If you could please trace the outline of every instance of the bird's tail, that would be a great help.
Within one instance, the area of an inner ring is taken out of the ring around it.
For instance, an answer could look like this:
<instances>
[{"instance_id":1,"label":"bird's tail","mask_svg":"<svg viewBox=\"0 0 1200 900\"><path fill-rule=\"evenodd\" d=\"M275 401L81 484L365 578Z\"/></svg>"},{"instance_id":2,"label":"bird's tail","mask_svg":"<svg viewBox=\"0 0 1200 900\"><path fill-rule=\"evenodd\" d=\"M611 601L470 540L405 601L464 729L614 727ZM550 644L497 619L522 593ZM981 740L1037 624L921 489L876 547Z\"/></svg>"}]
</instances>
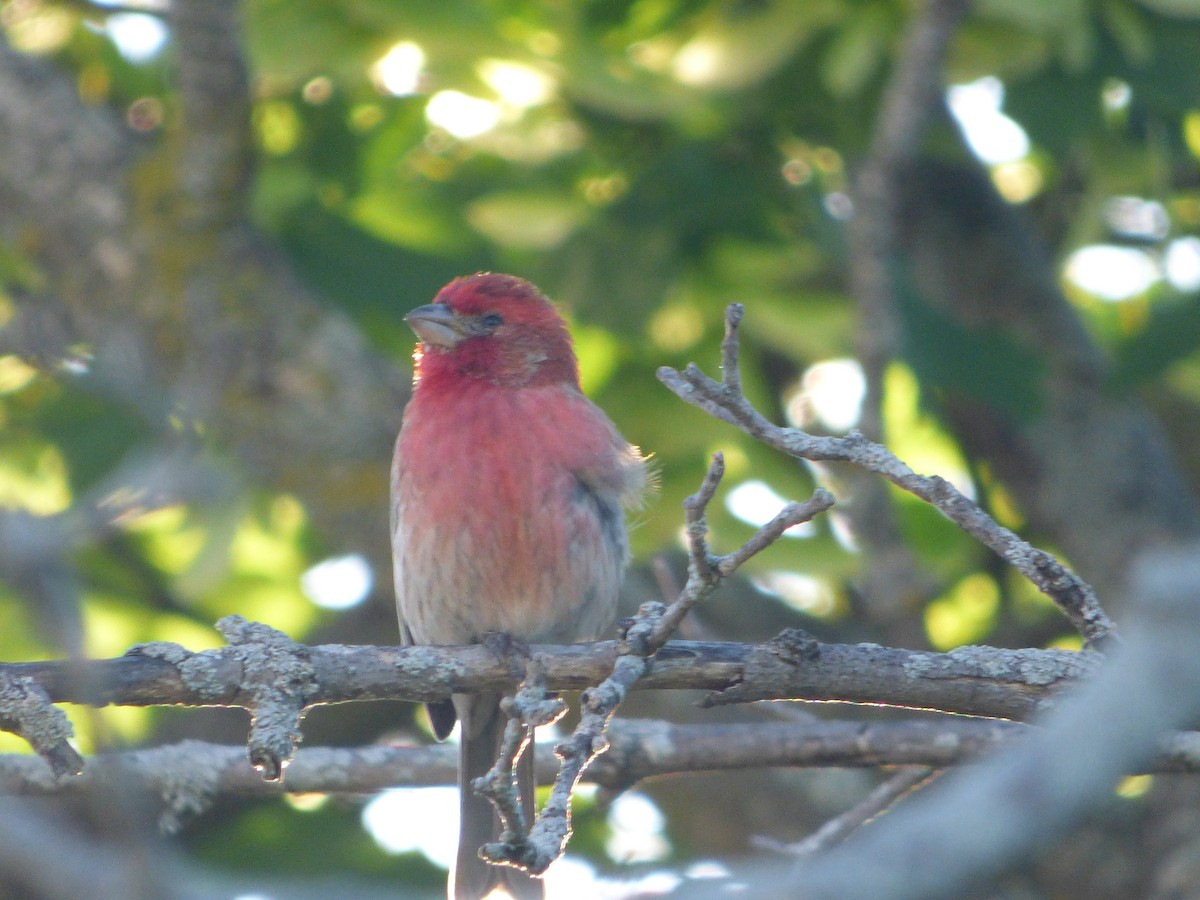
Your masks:
<instances>
[{"instance_id":1,"label":"bird's tail","mask_svg":"<svg viewBox=\"0 0 1200 900\"><path fill-rule=\"evenodd\" d=\"M496 888L506 890L515 900L543 900L544 890L542 881L514 868L490 865L477 855L481 845L499 839L500 823L490 802L476 795L470 788L472 780L485 774L495 763L507 718L499 708L499 695L455 695L455 706L462 725L459 773L461 823L457 857L449 891L450 900L480 900ZM527 824L532 821L535 809L534 752L531 744L521 758L517 768L519 794Z\"/></svg>"}]
</instances>

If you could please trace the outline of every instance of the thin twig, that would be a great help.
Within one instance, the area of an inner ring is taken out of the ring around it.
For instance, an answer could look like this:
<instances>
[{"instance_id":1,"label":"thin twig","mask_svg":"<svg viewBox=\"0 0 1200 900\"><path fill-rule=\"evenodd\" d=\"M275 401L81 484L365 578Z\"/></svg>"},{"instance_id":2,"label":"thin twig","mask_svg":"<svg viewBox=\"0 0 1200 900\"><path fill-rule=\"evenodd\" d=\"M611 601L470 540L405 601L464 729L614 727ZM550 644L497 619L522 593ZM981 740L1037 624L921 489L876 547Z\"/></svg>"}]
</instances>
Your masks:
<instances>
[{"instance_id":1,"label":"thin twig","mask_svg":"<svg viewBox=\"0 0 1200 900\"><path fill-rule=\"evenodd\" d=\"M799 429L776 426L759 413L740 392L732 391L727 383L714 381L692 363L682 373L666 366L658 369L658 379L685 401L742 430L753 437L797 459L813 461L844 461L875 473L934 506L972 536L1001 556L1053 601L1085 639L1088 647L1097 647L1116 635L1115 626L1101 607L1092 588L1066 566L1046 552L1037 549L994 520L981 507L940 476L920 476L887 449L856 432L843 437L814 436ZM744 312L740 304L731 304L726 313L728 335L723 344L724 365L736 369L737 327Z\"/></svg>"},{"instance_id":2,"label":"thin twig","mask_svg":"<svg viewBox=\"0 0 1200 900\"><path fill-rule=\"evenodd\" d=\"M721 558L710 554L705 513L724 475L724 459L719 453L714 456L698 491L684 502L689 554L689 576L683 589L670 605L652 601L642 605L637 616L621 624L623 648L609 677L581 694L581 718L571 735L555 747L561 765L545 806L524 839L507 828L503 842L482 847L482 855L493 863L511 865L539 875L561 855L571 835L571 801L575 787L593 761L610 747L607 732L614 713L635 684L648 672L655 657L694 604L711 595L724 578L745 561L778 539L786 528L809 519L833 505L832 495L820 488L806 504L791 504L736 551ZM507 825L520 817L513 816L508 797L495 805ZM729 365L736 381L736 328L731 326ZM510 785L516 773L510 768L504 775ZM505 761L515 766L515 754Z\"/></svg>"},{"instance_id":3,"label":"thin twig","mask_svg":"<svg viewBox=\"0 0 1200 900\"><path fill-rule=\"evenodd\" d=\"M483 852L501 857L519 847L529 832L532 823L526 821L516 775L517 764L525 752L530 752L535 728L549 725L558 720L568 710L565 701L547 690L545 665L535 657L526 662L525 678L515 695L501 699L501 708L508 717L498 758L490 770L482 777L475 779L471 787L476 793L492 802L502 822L502 832L498 845L492 845Z\"/></svg>"},{"instance_id":4,"label":"thin twig","mask_svg":"<svg viewBox=\"0 0 1200 900\"><path fill-rule=\"evenodd\" d=\"M829 820L810 836L787 847L787 852L792 856L807 857L838 845L860 828L888 810L898 801L913 791L923 787L936 777L939 771L926 766L915 766L903 768L889 779L877 786L861 801L841 814Z\"/></svg>"},{"instance_id":5,"label":"thin twig","mask_svg":"<svg viewBox=\"0 0 1200 900\"><path fill-rule=\"evenodd\" d=\"M732 574L747 560L779 539L788 529L811 520L819 513L831 508L835 502L832 494L823 488L818 488L809 501L802 503L793 502L784 507L778 514L760 528L743 546L719 559L717 568L724 577Z\"/></svg>"},{"instance_id":6,"label":"thin twig","mask_svg":"<svg viewBox=\"0 0 1200 900\"><path fill-rule=\"evenodd\" d=\"M719 452L714 454L699 490L694 494L688 496L683 503L689 556L689 580L695 577L706 579L712 577L712 562L707 541L707 525L705 517L707 507L717 489L725 471L723 454Z\"/></svg>"},{"instance_id":7,"label":"thin twig","mask_svg":"<svg viewBox=\"0 0 1200 900\"><path fill-rule=\"evenodd\" d=\"M25 739L50 767L55 776L76 775L83 770L84 761L68 741L73 735L73 727L64 712L52 704L45 691L32 678L13 675L0 670L0 728L20 736Z\"/></svg>"},{"instance_id":8,"label":"thin twig","mask_svg":"<svg viewBox=\"0 0 1200 900\"><path fill-rule=\"evenodd\" d=\"M722 342L721 348L723 380L728 390L737 394L742 394L737 330L741 320L742 309L739 305L738 310L727 317L725 333Z\"/></svg>"}]
</instances>

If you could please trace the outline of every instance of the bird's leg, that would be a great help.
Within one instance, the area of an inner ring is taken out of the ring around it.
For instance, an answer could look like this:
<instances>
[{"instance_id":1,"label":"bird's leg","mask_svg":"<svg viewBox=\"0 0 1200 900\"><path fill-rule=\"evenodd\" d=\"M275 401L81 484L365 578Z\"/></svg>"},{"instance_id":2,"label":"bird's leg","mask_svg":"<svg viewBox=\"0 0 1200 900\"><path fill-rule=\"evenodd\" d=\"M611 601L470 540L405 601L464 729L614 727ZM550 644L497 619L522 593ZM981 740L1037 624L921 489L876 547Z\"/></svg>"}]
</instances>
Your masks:
<instances>
[{"instance_id":1,"label":"bird's leg","mask_svg":"<svg viewBox=\"0 0 1200 900\"><path fill-rule=\"evenodd\" d=\"M505 727L496 763L486 775L474 781L473 787L478 794L487 798L495 807L503 828L498 844L485 846L483 853L485 858L520 865L534 816L533 735L535 727L556 722L568 708L566 702L546 688L543 667L536 658L527 658L522 667L524 677L517 691L501 700L501 709L510 718ZM509 658L515 661L516 657L510 653Z\"/></svg>"}]
</instances>

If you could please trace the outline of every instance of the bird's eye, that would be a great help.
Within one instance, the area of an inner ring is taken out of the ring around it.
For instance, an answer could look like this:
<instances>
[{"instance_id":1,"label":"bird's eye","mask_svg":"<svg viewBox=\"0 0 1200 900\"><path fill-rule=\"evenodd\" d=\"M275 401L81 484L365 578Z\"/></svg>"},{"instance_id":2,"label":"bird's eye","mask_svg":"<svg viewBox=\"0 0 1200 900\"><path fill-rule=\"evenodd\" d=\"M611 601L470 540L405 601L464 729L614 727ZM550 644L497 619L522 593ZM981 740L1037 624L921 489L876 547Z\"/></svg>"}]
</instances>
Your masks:
<instances>
[{"instance_id":1,"label":"bird's eye","mask_svg":"<svg viewBox=\"0 0 1200 900\"><path fill-rule=\"evenodd\" d=\"M497 313L489 313L482 317L481 322L487 329L494 329L503 324L503 317Z\"/></svg>"}]
</instances>

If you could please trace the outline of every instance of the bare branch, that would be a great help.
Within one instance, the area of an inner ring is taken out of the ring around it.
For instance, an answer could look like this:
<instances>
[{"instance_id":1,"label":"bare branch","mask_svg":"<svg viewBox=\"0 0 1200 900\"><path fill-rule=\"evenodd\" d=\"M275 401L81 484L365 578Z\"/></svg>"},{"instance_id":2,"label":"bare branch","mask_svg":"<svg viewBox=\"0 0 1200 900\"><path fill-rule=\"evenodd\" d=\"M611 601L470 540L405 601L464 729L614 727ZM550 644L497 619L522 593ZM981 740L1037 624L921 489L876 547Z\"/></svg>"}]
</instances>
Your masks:
<instances>
[{"instance_id":1,"label":"bare branch","mask_svg":"<svg viewBox=\"0 0 1200 900\"><path fill-rule=\"evenodd\" d=\"M1200 637L1200 565L1195 544L1145 556L1132 579L1140 607L1130 619L1124 643L1116 648L1104 669L1045 719L1045 728L1034 729L986 762L943 777L932 788L834 850L809 862L792 877L773 875L752 885L757 896L789 896L801 885L807 898L887 897L896 900L961 896L1008 868L1034 856L1097 807L1110 802L1113 785L1123 775L1147 766L1169 731L1200 716L1200 660L1195 649ZM688 898L719 895L719 887L688 892Z\"/></svg>"},{"instance_id":2,"label":"bare branch","mask_svg":"<svg viewBox=\"0 0 1200 900\"><path fill-rule=\"evenodd\" d=\"M174 0L168 8L168 16L174 35L182 116L178 137L181 150L177 168L182 196L190 202L182 221L202 234L240 221L253 173L254 150L250 125L251 103L248 72L241 48L242 33L237 0Z\"/></svg>"},{"instance_id":3,"label":"bare branch","mask_svg":"<svg viewBox=\"0 0 1200 900\"><path fill-rule=\"evenodd\" d=\"M792 844L780 844L761 837L754 841L759 847L798 857L808 857L838 845L864 825L885 812L906 795L930 782L938 772L928 766L913 766L904 768L870 792L862 801L827 822L811 835L803 840Z\"/></svg>"},{"instance_id":4,"label":"bare branch","mask_svg":"<svg viewBox=\"0 0 1200 900\"><path fill-rule=\"evenodd\" d=\"M497 801L497 811L506 824L505 842L485 846L481 853L492 862L517 866L535 874L542 874L562 853L571 834L571 800L575 786L593 761L609 748L608 727L614 714L631 689L650 671L654 658L693 606L711 594L729 572L779 538L785 529L831 506L834 498L821 490L808 504L792 504L751 538L749 542L727 557L713 558L708 548L706 512L724 473L724 460L720 453L715 454L698 491L684 502L690 564L687 582L677 598L668 606L658 602L644 603L635 618L621 623L622 647L610 674L603 682L582 692L580 721L570 736L555 748L562 763L544 808L525 839L511 840L513 819L511 803ZM736 373L736 343L731 343L728 363ZM514 768L505 775L509 787L516 777ZM729 328L729 340L736 341L735 324ZM512 753L510 761L515 768L517 755Z\"/></svg>"},{"instance_id":5,"label":"bare branch","mask_svg":"<svg viewBox=\"0 0 1200 900\"><path fill-rule=\"evenodd\" d=\"M1013 719L1026 719L1067 683L1092 675L1100 666L1097 654L1055 650L964 647L945 653L915 651L870 644L847 645L818 642L800 631L789 631L765 644L671 641L657 653L635 689L710 690L705 706L781 699L863 703ZM96 705L249 706L245 671L238 653L230 647L194 652L170 643L141 645L122 658L73 662L0 663L0 673L34 680L52 701ZM511 691L514 679L509 666L484 647L400 647L322 645L302 648L316 678L307 705L388 699L428 702L446 699L454 692ZM530 651L544 665L548 689L578 691L604 680L624 648L620 641L575 645L534 645Z\"/></svg>"},{"instance_id":6,"label":"bare branch","mask_svg":"<svg viewBox=\"0 0 1200 900\"><path fill-rule=\"evenodd\" d=\"M248 764L244 747L187 740L177 744L92 756L82 776L66 779L53 777L43 762L32 756L0 755L0 795L77 794L117 786L124 790L138 788L162 798L161 828L173 833L187 818L204 813L219 797L269 797L289 793L369 794L394 786L456 785L457 749L451 745L381 745L353 748L309 747L299 749L283 780L267 782ZM918 764L948 766L968 760L1022 733L1027 726L967 718L891 723L811 722L798 726L774 722L758 723L679 725L647 720L614 720L608 730L609 750L589 767L584 780L616 792L626 790L648 778L698 771L727 771L771 767L865 767ZM539 744L535 751L539 780L548 780L558 768L553 747ZM1184 770L1182 762L1164 756L1161 765L1173 771ZM1200 758L1193 754L1186 763L1194 769L1200 767Z\"/></svg>"},{"instance_id":7,"label":"bare branch","mask_svg":"<svg viewBox=\"0 0 1200 900\"><path fill-rule=\"evenodd\" d=\"M694 575L702 579L712 578L712 562L707 541L706 509L715 494L725 470L723 453L714 454L699 490L685 499L684 504L686 534L688 538L689 564L689 579Z\"/></svg>"},{"instance_id":8,"label":"bare branch","mask_svg":"<svg viewBox=\"0 0 1200 900\"><path fill-rule=\"evenodd\" d=\"M849 288L858 305L857 352L866 384L859 427L870 439L883 440L881 411L883 376L898 347L893 297L897 276L900 190L905 165L916 156L930 120L942 104L943 63L952 37L968 3L964 0L927 0L912 19L882 98L867 156L853 184L854 214L846 228L850 251ZM857 539L872 563L865 576L863 590L871 617L886 623L906 614L909 598L930 593L934 588L900 532L892 498L884 485L859 469L846 475L854 501L845 511Z\"/></svg>"},{"instance_id":9,"label":"bare branch","mask_svg":"<svg viewBox=\"0 0 1200 900\"><path fill-rule=\"evenodd\" d=\"M1115 627L1100 605L1092 589L1070 569L1045 552L1036 549L997 522L942 477L919 475L884 447L855 432L841 438L816 436L794 428L784 428L767 421L742 394L730 391L729 385L712 380L692 364L681 373L668 367L658 369L658 379L682 399L798 460L848 462L875 473L934 506L967 532L1011 564L1058 606L1091 646L1097 646L1115 635ZM736 344L736 328L742 314L740 305L732 303L727 312L727 324L731 332L724 352L731 353Z\"/></svg>"},{"instance_id":10,"label":"bare branch","mask_svg":"<svg viewBox=\"0 0 1200 900\"><path fill-rule=\"evenodd\" d=\"M860 352L871 383L877 389L881 368L894 354L895 341L891 305L899 196L903 194L896 183L906 165L914 159L927 126L941 100L943 61L957 25L967 8L968 0L927 0L908 31L893 74L884 93L865 165L857 178L854 191L855 215L849 230L852 255L851 290L859 304L864 325L859 334ZM874 436L880 435L875 405L866 404L864 429Z\"/></svg>"},{"instance_id":11,"label":"bare branch","mask_svg":"<svg viewBox=\"0 0 1200 900\"><path fill-rule=\"evenodd\" d=\"M917 766L944 768L966 762L1027 732L1028 726L962 717L896 722L815 721L677 725L655 720L615 719L608 729L609 750L593 762L582 779L615 792L626 790L648 778L699 771L726 771L773 767L842 767ZM360 747L301 747L281 781L264 781L248 762L244 746L187 741L176 744L91 756L81 776L57 778L40 758L28 755L0 755L0 795L72 794L111 788L140 788L163 799L162 828L174 832L188 817L201 814L219 797L270 797L288 793L370 794L394 786L448 786L457 784L457 747L445 744L391 744ZM1156 757L1140 769L1146 772L1200 773L1200 732L1178 732L1162 740ZM539 781L550 781L558 767L553 748L543 744L534 748Z\"/></svg>"},{"instance_id":12,"label":"bare branch","mask_svg":"<svg viewBox=\"0 0 1200 900\"><path fill-rule=\"evenodd\" d=\"M771 520L760 528L743 546L718 560L718 569L723 576L731 575L747 560L775 542L791 527L810 521L818 514L831 508L835 502L832 494L823 488L818 488L810 500L803 503L794 502L787 505Z\"/></svg>"},{"instance_id":13,"label":"bare branch","mask_svg":"<svg viewBox=\"0 0 1200 900\"><path fill-rule=\"evenodd\" d=\"M810 520L833 505L835 498L827 491L819 488L808 502L789 504L769 522L760 528L740 547L725 556L714 557L708 547L706 511L724 474L723 454L717 453L713 458L699 491L686 499L684 503L690 562L688 579L675 601L662 612L649 634L647 652L652 653L662 646L675 631L689 611L700 601L710 595L724 578L731 574L746 561L778 540L787 528Z\"/></svg>"},{"instance_id":14,"label":"bare branch","mask_svg":"<svg viewBox=\"0 0 1200 900\"><path fill-rule=\"evenodd\" d=\"M723 380L728 390L736 394L742 394L738 340L737 334L744 308L739 304L731 308L726 318L725 331L721 347Z\"/></svg>"},{"instance_id":15,"label":"bare branch","mask_svg":"<svg viewBox=\"0 0 1200 900\"><path fill-rule=\"evenodd\" d=\"M231 693L252 715L248 747L250 761L267 781L279 780L300 741L300 720L316 689L316 674L307 648L294 642L281 632L260 623L253 623L235 615L222 618L216 626L230 644L221 661L234 664L226 671L238 673L236 685L222 684L219 669L209 666L204 654L190 654L177 645L160 643L137 646L129 652L139 656L162 659L176 667L182 679L201 694L213 697Z\"/></svg>"},{"instance_id":16,"label":"bare branch","mask_svg":"<svg viewBox=\"0 0 1200 900\"><path fill-rule=\"evenodd\" d=\"M83 768L83 760L68 741L73 735L72 725L63 712L53 705L43 689L32 678L13 675L0 670L0 729L7 730L25 739L50 767L55 777L78 774Z\"/></svg>"},{"instance_id":17,"label":"bare branch","mask_svg":"<svg viewBox=\"0 0 1200 900\"><path fill-rule=\"evenodd\" d=\"M508 717L498 758L490 770L483 776L474 780L471 787L476 793L492 802L503 826L499 841L481 848L487 858L506 859L522 852L533 823L526 821L516 775L519 760L531 744L535 728L549 725L560 719L567 709L565 701L549 692L546 687L544 666L537 658L527 661L525 678L515 695L501 699L501 708Z\"/></svg>"}]
</instances>

